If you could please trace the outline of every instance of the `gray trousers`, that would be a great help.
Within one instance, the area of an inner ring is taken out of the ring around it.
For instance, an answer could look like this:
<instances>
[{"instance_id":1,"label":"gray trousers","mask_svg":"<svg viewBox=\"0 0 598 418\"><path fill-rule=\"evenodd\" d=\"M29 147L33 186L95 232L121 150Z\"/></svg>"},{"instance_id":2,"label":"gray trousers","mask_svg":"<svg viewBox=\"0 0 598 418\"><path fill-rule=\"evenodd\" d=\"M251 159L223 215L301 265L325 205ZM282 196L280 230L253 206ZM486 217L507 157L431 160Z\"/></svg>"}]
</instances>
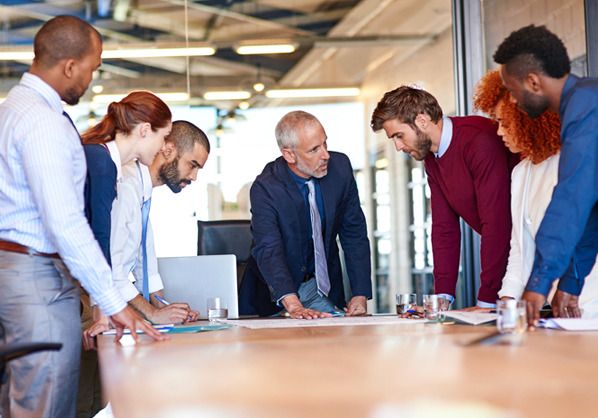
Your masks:
<instances>
[{"instance_id":1,"label":"gray trousers","mask_svg":"<svg viewBox=\"0 0 598 418\"><path fill-rule=\"evenodd\" d=\"M61 260L15 253L0 250L0 324L4 332L3 343L32 342L59 342L63 344L62 350L35 353L10 361L7 365L7 376L0 389L0 415L4 418L73 418L75 413L81 346L81 335L79 290Z\"/></svg>"}]
</instances>

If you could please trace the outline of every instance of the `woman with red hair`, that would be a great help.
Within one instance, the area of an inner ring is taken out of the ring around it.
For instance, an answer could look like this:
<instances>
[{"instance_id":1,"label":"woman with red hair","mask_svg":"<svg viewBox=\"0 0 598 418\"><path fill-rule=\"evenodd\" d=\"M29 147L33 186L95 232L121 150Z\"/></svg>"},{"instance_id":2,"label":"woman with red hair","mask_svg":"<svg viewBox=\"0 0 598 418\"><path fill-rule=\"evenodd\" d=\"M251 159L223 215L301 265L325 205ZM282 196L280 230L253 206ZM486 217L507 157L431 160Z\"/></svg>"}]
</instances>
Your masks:
<instances>
[{"instance_id":1,"label":"woman with red hair","mask_svg":"<svg viewBox=\"0 0 598 418\"><path fill-rule=\"evenodd\" d=\"M537 118L532 119L524 112L520 111L507 89L503 85L499 72L495 70L486 74L479 82L474 99L474 106L498 122L498 133L502 138L506 146L511 152L520 153L522 160L512 171L511 180L511 202L512 228L511 245L506 273L502 283L502 287L498 294L501 299L508 298L519 299L523 293L532 269L535 250L535 236L551 198L553 189L557 183L560 145L560 120L556 113L549 111L545 112ZM596 266L588 277L583 291L579 299L579 304L584 311L584 317L598 315L598 276ZM572 308L569 316L579 316L579 312Z\"/></svg>"},{"instance_id":2,"label":"woman with red hair","mask_svg":"<svg viewBox=\"0 0 598 418\"><path fill-rule=\"evenodd\" d=\"M134 91L118 102L112 102L108 107L107 113L100 122L83 133L82 137L88 168L85 189L85 208L88 221L108 263L111 264L110 249L111 215L112 204L117 195L117 188L121 175L121 167L135 159L147 166L151 164L155 156L164 144L164 138L170 133L172 116L169 108L162 100L150 92L144 91Z\"/></svg>"}]
</instances>

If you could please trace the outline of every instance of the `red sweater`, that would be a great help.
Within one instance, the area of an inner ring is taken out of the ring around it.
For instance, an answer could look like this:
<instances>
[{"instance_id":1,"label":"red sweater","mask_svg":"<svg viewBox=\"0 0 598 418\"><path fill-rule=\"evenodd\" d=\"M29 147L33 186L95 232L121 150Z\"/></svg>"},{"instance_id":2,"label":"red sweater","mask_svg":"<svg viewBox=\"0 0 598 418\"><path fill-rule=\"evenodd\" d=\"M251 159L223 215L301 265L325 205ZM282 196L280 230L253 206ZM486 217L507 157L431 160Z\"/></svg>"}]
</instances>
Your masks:
<instances>
[{"instance_id":1,"label":"red sweater","mask_svg":"<svg viewBox=\"0 0 598 418\"><path fill-rule=\"evenodd\" d=\"M436 158L432 152L425 158L425 167L431 192L432 220L432 242L434 261L434 274L435 292L454 295L458 276L461 237L459 218L463 218L465 222L481 235L481 283L477 300L495 304L505 271L510 247L511 224L510 203L510 173L519 158L509 152L498 135L496 124L489 119L477 116L466 117L452 117L453 127L452 139L449 147L442 157Z\"/></svg>"}]
</instances>

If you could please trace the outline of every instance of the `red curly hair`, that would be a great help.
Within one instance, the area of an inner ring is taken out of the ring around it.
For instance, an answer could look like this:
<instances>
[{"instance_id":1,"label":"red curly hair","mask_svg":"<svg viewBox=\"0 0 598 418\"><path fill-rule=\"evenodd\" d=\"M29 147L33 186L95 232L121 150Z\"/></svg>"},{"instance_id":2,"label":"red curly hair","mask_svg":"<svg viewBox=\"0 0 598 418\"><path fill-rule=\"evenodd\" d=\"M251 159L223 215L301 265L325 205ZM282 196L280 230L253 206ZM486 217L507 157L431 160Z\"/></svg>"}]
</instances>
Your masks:
<instances>
[{"instance_id":1,"label":"red curly hair","mask_svg":"<svg viewBox=\"0 0 598 418\"><path fill-rule=\"evenodd\" d=\"M516 104L512 102L510 94L503 84L498 69L486 74L478 83L474 97L474 107L496 119L496 109L500 106L503 127L509 134L521 152L523 158L529 158L534 164L538 164L559 151L561 146L560 139L560 118L555 112L547 111L537 118L532 119L524 112L520 110Z\"/></svg>"}]
</instances>

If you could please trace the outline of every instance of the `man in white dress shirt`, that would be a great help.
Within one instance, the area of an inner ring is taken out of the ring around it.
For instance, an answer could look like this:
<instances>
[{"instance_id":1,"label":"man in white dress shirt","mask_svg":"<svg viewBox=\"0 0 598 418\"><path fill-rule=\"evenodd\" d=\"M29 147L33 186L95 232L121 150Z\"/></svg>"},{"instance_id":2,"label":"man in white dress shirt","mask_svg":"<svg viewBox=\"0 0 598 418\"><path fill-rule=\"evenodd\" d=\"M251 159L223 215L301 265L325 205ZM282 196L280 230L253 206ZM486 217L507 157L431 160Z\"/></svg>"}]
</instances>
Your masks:
<instances>
[{"instance_id":1,"label":"man in white dress shirt","mask_svg":"<svg viewBox=\"0 0 598 418\"><path fill-rule=\"evenodd\" d=\"M34 38L35 59L29 70L0 106L0 327L3 331L2 343L59 342L64 346L60 351L39 353L11 361L8 365L8 377L1 390L0 414L4 417L74 417L81 338L78 291L70 275L76 277L117 327L119 339L124 326L133 330L140 329L157 339L165 338L146 324L139 315L129 308L113 283L110 270L84 216L83 190L86 172L85 158L78 134L62 107L61 100L75 106L88 87L93 73L101 64L101 38L98 32L86 22L71 16L58 16L45 23Z\"/></svg>"},{"instance_id":2,"label":"man in white dress shirt","mask_svg":"<svg viewBox=\"0 0 598 418\"><path fill-rule=\"evenodd\" d=\"M198 316L197 312L191 311L187 303L172 303L168 308L155 297L156 293L161 298L163 294L163 284L157 267L151 222L148 223L147 236L148 279L151 304L146 301L141 294L143 285L141 237L141 213L139 209L151 196L152 188L166 184L174 193L179 193L185 186L196 180L198 172L206 163L210 150L209 140L203 131L188 121L174 121L171 132L165 139L165 146L157 155L149 169L141 164L132 163L123 167L123 180L118 201L113 206L112 218L111 253L113 264L113 277L122 294L128 302L153 322L159 321L167 323L183 322L189 314L189 320L195 320ZM134 286L127 277L131 270L136 280ZM159 317L162 311L166 314L164 319Z\"/></svg>"},{"instance_id":3,"label":"man in white dress shirt","mask_svg":"<svg viewBox=\"0 0 598 418\"><path fill-rule=\"evenodd\" d=\"M111 214L111 238L110 243L113 277L114 282L124 299L154 324L178 323L197 320L198 314L185 303L172 303L166 306L154 296L163 297L163 283L158 271L151 222L148 222L146 243L148 272L148 288L151 298L151 304L142 297L143 281L142 221L142 205L150 199L154 187L166 185L175 193L179 192L187 185L196 180L199 169L203 168L207 160L210 150L209 140L203 131L188 121L175 121L162 149L157 155L149 168L136 162L132 162L122 167L121 179L118 185L118 197L113 203ZM101 388L96 354L92 352L87 351L82 354L82 364L78 403L78 416L93 416L102 406ZM84 349L89 350L96 347L94 337L108 328L108 323L101 318L84 331ZM129 280L130 272L135 277L135 284Z\"/></svg>"},{"instance_id":4,"label":"man in white dress shirt","mask_svg":"<svg viewBox=\"0 0 598 418\"><path fill-rule=\"evenodd\" d=\"M192 311L186 303L172 303L167 307L154 296L162 297L163 284L157 266L151 222L148 223L146 244L148 267L148 287L151 297L151 304L142 297L143 280L142 215L142 205L151 198L152 188L166 184L174 193L178 193L187 185L196 180L198 172L206 163L210 150L209 140L203 131L188 121L175 121L162 149L157 155L149 168L135 161L122 167L122 180L118 185L118 197L113 203L111 214L111 238L110 242L113 276L114 282L124 299L152 322L161 324L178 323L195 320L198 316L197 312ZM85 347L89 349L95 346L93 338L106 329L107 323L98 321L85 331ZM135 284L129 280L129 273L133 273Z\"/></svg>"}]
</instances>

